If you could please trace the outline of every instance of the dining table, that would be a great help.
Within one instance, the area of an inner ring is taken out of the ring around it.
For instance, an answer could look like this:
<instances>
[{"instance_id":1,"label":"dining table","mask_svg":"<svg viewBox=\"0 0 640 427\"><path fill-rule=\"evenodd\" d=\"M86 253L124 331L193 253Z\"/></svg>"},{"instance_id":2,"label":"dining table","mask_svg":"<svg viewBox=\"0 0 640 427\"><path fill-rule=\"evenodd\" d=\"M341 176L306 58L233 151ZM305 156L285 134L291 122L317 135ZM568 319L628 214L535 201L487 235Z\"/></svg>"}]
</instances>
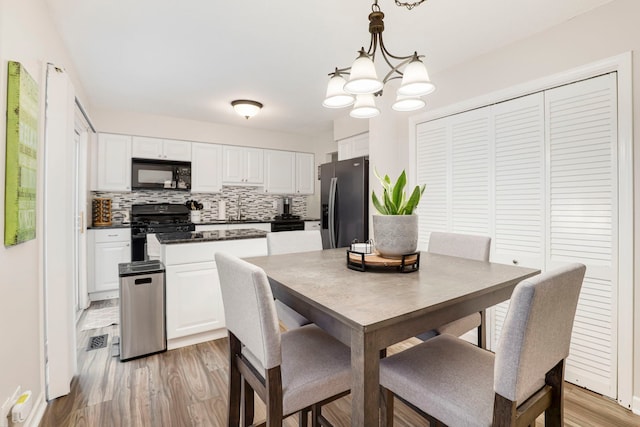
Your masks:
<instances>
[{"instance_id":1,"label":"dining table","mask_svg":"<svg viewBox=\"0 0 640 427\"><path fill-rule=\"evenodd\" d=\"M521 281L540 272L536 269L421 252L418 261L417 270L403 273L392 266L377 265L360 272L347 267L348 252L345 248L318 251L246 258L251 263L262 268L268 276L274 297L291 307L350 348L352 372L352 403L351 426L379 426L379 361L387 347L452 321L482 310L509 299L515 286Z\"/></svg>"}]
</instances>

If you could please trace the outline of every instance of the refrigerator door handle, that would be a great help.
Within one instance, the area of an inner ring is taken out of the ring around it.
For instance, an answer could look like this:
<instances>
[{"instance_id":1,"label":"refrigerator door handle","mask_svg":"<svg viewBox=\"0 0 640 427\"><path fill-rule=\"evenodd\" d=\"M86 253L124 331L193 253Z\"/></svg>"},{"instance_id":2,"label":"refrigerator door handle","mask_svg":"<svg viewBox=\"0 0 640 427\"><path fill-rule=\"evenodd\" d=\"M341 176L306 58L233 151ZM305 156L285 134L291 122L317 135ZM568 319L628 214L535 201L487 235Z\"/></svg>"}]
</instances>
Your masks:
<instances>
[{"instance_id":1,"label":"refrigerator door handle","mask_svg":"<svg viewBox=\"0 0 640 427\"><path fill-rule=\"evenodd\" d=\"M331 178L329 194L329 209L328 218L329 240L330 248L336 248L336 241L335 218L335 208L337 181L337 177Z\"/></svg>"}]
</instances>

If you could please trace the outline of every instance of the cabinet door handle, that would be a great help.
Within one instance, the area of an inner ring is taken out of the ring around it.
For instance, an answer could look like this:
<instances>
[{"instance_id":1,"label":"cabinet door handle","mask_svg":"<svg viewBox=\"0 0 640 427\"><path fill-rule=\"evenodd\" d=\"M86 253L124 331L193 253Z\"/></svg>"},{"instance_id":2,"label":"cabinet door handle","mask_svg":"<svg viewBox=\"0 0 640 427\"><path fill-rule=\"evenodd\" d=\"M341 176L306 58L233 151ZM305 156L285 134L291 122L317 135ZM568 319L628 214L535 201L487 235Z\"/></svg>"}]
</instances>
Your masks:
<instances>
[{"instance_id":1,"label":"cabinet door handle","mask_svg":"<svg viewBox=\"0 0 640 427\"><path fill-rule=\"evenodd\" d=\"M519 263L518 260L514 260L516 259L512 260L512 262L515 266L516 265Z\"/></svg>"},{"instance_id":2,"label":"cabinet door handle","mask_svg":"<svg viewBox=\"0 0 640 427\"><path fill-rule=\"evenodd\" d=\"M109 234L106 236L111 237L116 237L119 235L115 234Z\"/></svg>"}]
</instances>

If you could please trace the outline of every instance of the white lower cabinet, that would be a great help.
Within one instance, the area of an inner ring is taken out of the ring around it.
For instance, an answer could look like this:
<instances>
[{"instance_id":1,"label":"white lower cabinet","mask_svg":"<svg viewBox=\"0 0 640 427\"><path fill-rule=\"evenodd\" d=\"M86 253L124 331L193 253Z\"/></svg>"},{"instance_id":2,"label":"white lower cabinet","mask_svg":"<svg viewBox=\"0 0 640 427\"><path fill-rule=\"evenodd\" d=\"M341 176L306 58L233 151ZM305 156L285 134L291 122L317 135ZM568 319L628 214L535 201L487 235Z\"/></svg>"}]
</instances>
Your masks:
<instances>
[{"instance_id":1,"label":"white lower cabinet","mask_svg":"<svg viewBox=\"0 0 640 427\"><path fill-rule=\"evenodd\" d=\"M89 274L88 292L92 301L113 298L119 297L119 278L118 263L124 263L131 262L131 252L130 229L102 229L100 230L89 230L89 252L88 256Z\"/></svg>"},{"instance_id":2,"label":"white lower cabinet","mask_svg":"<svg viewBox=\"0 0 640 427\"><path fill-rule=\"evenodd\" d=\"M223 306L218 275L215 262L199 263L170 266L166 267L166 277L167 287L166 291L167 305L167 340L223 328L225 326Z\"/></svg>"},{"instance_id":3,"label":"white lower cabinet","mask_svg":"<svg viewBox=\"0 0 640 427\"><path fill-rule=\"evenodd\" d=\"M321 225L320 221L305 221L304 224L304 230L321 230Z\"/></svg>"},{"instance_id":4,"label":"white lower cabinet","mask_svg":"<svg viewBox=\"0 0 640 427\"><path fill-rule=\"evenodd\" d=\"M263 256L267 254L266 238L250 239L161 245L161 257L166 269L166 304L167 348L172 349L220 338L226 336L224 311L218 274L215 262L215 252L222 251L241 257Z\"/></svg>"}]
</instances>

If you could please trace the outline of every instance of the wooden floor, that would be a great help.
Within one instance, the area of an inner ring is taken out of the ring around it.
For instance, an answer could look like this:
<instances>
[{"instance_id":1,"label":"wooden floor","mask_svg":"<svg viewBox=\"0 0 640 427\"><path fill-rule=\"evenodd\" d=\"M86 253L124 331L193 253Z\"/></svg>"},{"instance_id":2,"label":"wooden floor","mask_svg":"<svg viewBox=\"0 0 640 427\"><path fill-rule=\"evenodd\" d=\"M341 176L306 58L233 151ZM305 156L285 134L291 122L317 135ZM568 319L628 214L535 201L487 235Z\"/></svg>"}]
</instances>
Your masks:
<instances>
[{"instance_id":1,"label":"wooden floor","mask_svg":"<svg viewBox=\"0 0 640 427\"><path fill-rule=\"evenodd\" d=\"M226 422L227 378L227 343L225 339L208 342L126 362L120 362L119 358L111 356L110 346L113 336L119 335L118 325L86 331L78 331L78 376L74 378L69 395L50 402L40 425L48 427L85 426L177 426L224 426ZM640 426L640 417L622 408L613 401L568 384L565 395L565 422L567 427L635 427ZM323 413L336 426L348 427L350 423L350 397L345 397L323 408ZM395 414L395 426L427 426L428 424L398 401ZM89 337L109 333L109 347L86 352ZM257 397L256 420L264 419L264 408ZM117 299L93 304L90 309L100 308L117 303ZM288 427L297 426L297 416L292 416L283 424ZM389 351L397 350L412 343L402 343ZM537 426L544 426L542 417L537 420Z\"/></svg>"}]
</instances>

